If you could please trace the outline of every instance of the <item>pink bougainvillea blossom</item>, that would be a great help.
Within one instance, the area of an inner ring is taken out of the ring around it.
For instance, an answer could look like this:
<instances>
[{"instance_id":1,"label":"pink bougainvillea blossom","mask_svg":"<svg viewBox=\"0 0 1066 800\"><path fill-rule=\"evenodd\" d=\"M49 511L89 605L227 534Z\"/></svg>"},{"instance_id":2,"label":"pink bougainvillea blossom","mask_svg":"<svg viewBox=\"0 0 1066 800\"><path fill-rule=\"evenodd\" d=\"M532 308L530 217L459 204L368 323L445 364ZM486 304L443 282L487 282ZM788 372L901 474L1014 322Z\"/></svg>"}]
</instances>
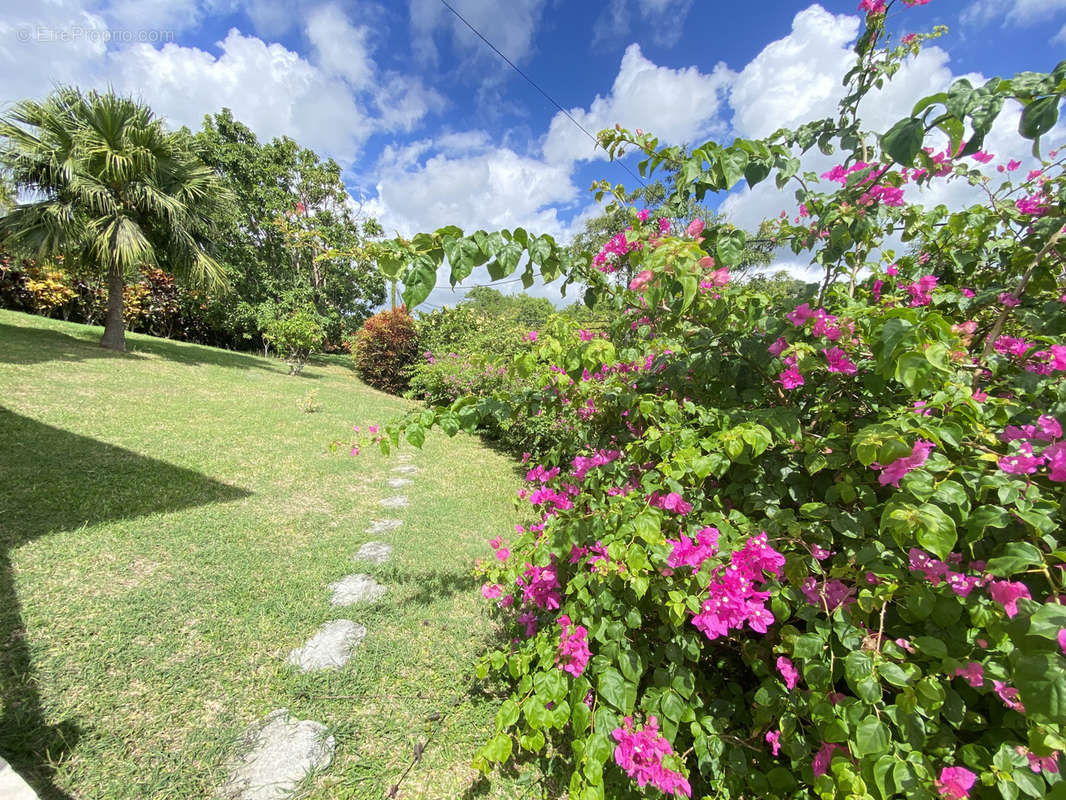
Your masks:
<instances>
[{"instance_id":1,"label":"pink bougainvillea blossom","mask_svg":"<svg viewBox=\"0 0 1066 800\"><path fill-rule=\"evenodd\" d=\"M769 744L771 749L772 755L776 756L779 755L780 749L780 741L781 733L778 729L773 731L768 731L765 735L765 739Z\"/></svg>"},{"instance_id":2,"label":"pink bougainvillea blossom","mask_svg":"<svg viewBox=\"0 0 1066 800\"><path fill-rule=\"evenodd\" d=\"M997 580L989 584L987 591L993 600L1003 606L1005 612L1009 618L1013 618L1018 612L1017 603L1020 598L1031 598L1029 588L1021 582L1013 582L1002 580Z\"/></svg>"},{"instance_id":3,"label":"pink bougainvillea blossom","mask_svg":"<svg viewBox=\"0 0 1066 800\"><path fill-rule=\"evenodd\" d=\"M964 667L957 668L953 674L954 677L962 677L972 688L981 688L984 684L984 671L982 665L978 662L970 662Z\"/></svg>"},{"instance_id":4,"label":"pink bougainvillea blossom","mask_svg":"<svg viewBox=\"0 0 1066 800\"><path fill-rule=\"evenodd\" d=\"M654 277L654 273L649 270L643 270L630 282L629 286L630 290L639 292L643 290L651 281Z\"/></svg>"},{"instance_id":5,"label":"pink bougainvillea blossom","mask_svg":"<svg viewBox=\"0 0 1066 800\"><path fill-rule=\"evenodd\" d=\"M824 348L823 353L826 357L828 362L828 371L833 372L847 374L855 374L857 370L855 364L851 362L844 350L838 347L826 350Z\"/></svg>"},{"instance_id":6,"label":"pink bougainvillea blossom","mask_svg":"<svg viewBox=\"0 0 1066 800\"><path fill-rule=\"evenodd\" d=\"M976 780L976 774L963 767L944 767L935 785L943 800L963 800L969 797L969 792L973 787Z\"/></svg>"},{"instance_id":7,"label":"pink bougainvillea blossom","mask_svg":"<svg viewBox=\"0 0 1066 800\"><path fill-rule=\"evenodd\" d=\"M681 535L678 540L667 540L665 544L673 546L667 561L669 567L674 569L684 566L690 566L694 572L699 570L705 560L718 552L719 530L713 527L703 527L697 533L695 542L685 535Z\"/></svg>"},{"instance_id":8,"label":"pink bougainvillea blossom","mask_svg":"<svg viewBox=\"0 0 1066 800\"><path fill-rule=\"evenodd\" d=\"M936 445L932 442L918 440L913 445L911 455L899 458L887 465L883 466L876 464L871 464L871 468L880 469L879 482L882 486L892 485L899 489L899 481L908 473L922 466L926 461L931 451Z\"/></svg>"},{"instance_id":9,"label":"pink bougainvillea blossom","mask_svg":"<svg viewBox=\"0 0 1066 800\"><path fill-rule=\"evenodd\" d=\"M780 337L767 348L769 353L775 357L780 355L788 346L788 344L784 337Z\"/></svg>"},{"instance_id":10,"label":"pink bougainvillea blossom","mask_svg":"<svg viewBox=\"0 0 1066 800\"><path fill-rule=\"evenodd\" d=\"M910 307L919 307L931 304L931 292L937 286L938 278L933 275L926 275L921 278L915 283L909 284L904 287L911 295Z\"/></svg>"},{"instance_id":11,"label":"pink bougainvillea blossom","mask_svg":"<svg viewBox=\"0 0 1066 800\"><path fill-rule=\"evenodd\" d=\"M702 219L697 218L692 220L686 228L686 232L689 237L695 238L699 237L703 230L704 230L705 224Z\"/></svg>"},{"instance_id":12,"label":"pink bougainvillea blossom","mask_svg":"<svg viewBox=\"0 0 1066 800\"><path fill-rule=\"evenodd\" d=\"M543 610L556 610L560 607L561 595L561 587L554 566L550 565L545 567L528 565L522 577L517 580L517 584L523 589L523 600Z\"/></svg>"},{"instance_id":13,"label":"pink bougainvillea blossom","mask_svg":"<svg viewBox=\"0 0 1066 800\"><path fill-rule=\"evenodd\" d=\"M614 751L615 762L642 788L649 784L666 794L691 796L691 787L683 776L665 766L663 760L674 753L667 740L659 734L656 716L649 716L647 723L642 729L634 730L632 717L624 717L623 726L612 731L612 736L618 743Z\"/></svg>"},{"instance_id":14,"label":"pink bougainvillea blossom","mask_svg":"<svg viewBox=\"0 0 1066 800\"><path fill-rule=\"evenodd\" d=\"M789 690L795 689L799 678L799 674L790 659L780 655L776 662L776 667Z\"/></svg>"},{"instance_id":15,"label":"pink bougainvillea blossom","mask_svg":"<svg viewBox=\"0 0 1066 800\"><path fill-rule=\"evenodd\" d=\"M1010 709L1022 714L1025 714L1025 708L1019 698L1019 692L1017 688L1009 686L1004 682L993 680L994 691L1003 703Z\"/></svg>"},{"instance_id":16,"label":"pink bougainvillea blossom","mask_svg":"<svg viewBox=\"0 0 1066 800\"><path fill-rule=\"evenodd\" d=\"M1066 629L1061 629L1057 636L1057 640L1060 648L1065 656L1066 654Z\"/></svg>"},{"instance_id":17,"label":"pink bougainvillea blossom","mask_svg":"<svg viewBox=\"0 0 1066 800\"><path fill-rule=\"evenodd\" d=\"M820 582L813 576L805 579L800 588L801 592L810 604L831 613L841 606L854 602L855 587L851 587L839 580L835 579Z\"/></svg>"},{"instance_id":18,"label":"pink bougainvillea blossom","mask_svg":"<svg viewBox=\"0 0 1066 800\"><path fill-rule=\"evenodd\" d=\"M562 670L576 677L581 675L587 664L591 655L587 641L587 629L580 625L573 625L568 615L561 615L558 619L561 630L557 661Z\"/></svg>"},{"instance_id":19,"label":"pink bougainvillea blossom","mask_svg":"<svg viewBox=\"0 0 1066 800\"><path fill-rule=\"evenodd\" d=\"M649 495L648 500L649 505L681 515L685 515L691 512L693 506L684 500L681 495L674 492L663 495L656 491Z\"/></svg>"},{"instance_id":20,"label":"pink bougainvillea blossom","mask_svg":"<svg viewBox=\"0 0 1066 800\"><path fill-rule=\"evenodd\" d=\"M804 379L802 374L794 367L780 373L779 378L776 382L781 384L785 389L790 390L794 389L800 386L804 385Z\"/></svg>"},{"instance_id":21,"label":"pink bougainvillea blossom","mask_svg":"<svg viewBox=\"0 0 1066 800\"><path fill-rule=\"evenodd\" d=\"M708 595L702 604L700 613L693 617L693 624L711 640L728 635L730 631L747 625L757 633L765 633L774 619L773 614L764 606L770 592L758 590L757 585L765 582L765 572L780 576L784 565L784 556L767 544L767 536L764 532L747 540L742 549L733 551L729 567L715 569L708 587Z\"/></svg>"},{"instance_id":22,"label":"pink bougainvillea blossom","mask_svg":"<svg viewBox=\"0 0 1066 800\"><path fill-rule=\"evenodd\" d=\"M1046 757L1039 757L1030 751L1025 750L1025 754L1029 763L1030 769L1034 772L1039 774L1043 772L1047 773L1056 774L1059 772L1058 755L1057 751Z\"/></svg>"},{"instance_id":23,"label":"pink bougainvillea blossom","mask_svg":"<svg viewBox=\"0 0 1066 800\"><path fill-rule=\"evenodd\" d=\"M870 14L885 14L886 6L885 0L861 0L858 8L862 11L865 11Z\"/></svg>"},{"instance_id":24,"label":"pink bougainvillea blossom","mask_svg":"<svg viewBox=\"0 0 1066 800\"><path fill-rule=\"evenodd\" d=\"M486 599L495 599L500 597L502 593L502 587L496 584L491 584L487 583L482 586L481 591L482 596Z\"/></svg>"},{"instance_id":25,"label":"pink bougainvillea blossom","mask_svg":"<svg viewBox=\"0 0 1066 800\"><path fill-rule=\"evenodd\" d=\"M850 751L847 746L834 743L824 742L812 760L812 769L813 773L816 778L826 774L832 761L833 753L838 750L850 756Z\"/></svg>"}]
</instances>

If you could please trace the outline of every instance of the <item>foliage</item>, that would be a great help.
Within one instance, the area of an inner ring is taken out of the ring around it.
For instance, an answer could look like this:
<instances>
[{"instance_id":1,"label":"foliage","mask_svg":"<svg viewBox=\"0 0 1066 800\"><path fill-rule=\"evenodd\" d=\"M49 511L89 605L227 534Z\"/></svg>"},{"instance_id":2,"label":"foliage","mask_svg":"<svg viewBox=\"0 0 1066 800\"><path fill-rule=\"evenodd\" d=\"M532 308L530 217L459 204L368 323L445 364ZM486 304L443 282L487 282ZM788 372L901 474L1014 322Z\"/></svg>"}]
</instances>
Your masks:
<instances>
[{"instance_id":1,"label":"foliage","mask_svg":"<svg viewBox=\"0 0 1066 800\"><path fill-rule=\"evenodd\" d=\"M409 370L419 353L419 340L415 321L403 306L393 311L383 311L369 318L355 336L353 354L357 372L366 383L381 390L397 395L407 389Z\"/></svg>"},{"instance_id":2,"label":"foliage","mask_svg":"<svg viewBox=\"0 0 1066 800\"><path fill-rule=\"evenodd\" d=\"M124 351L123 292L126 276L144 265L158 265L171 272L184 271L200 283L221 284L223 270L206 249L207 236L225 192L212 170L197 159L186 133L168 131L145 104L115 94L60 88L42 102L22 100L0 119L0 161L16 187L41 197L18 205L0 218L0 240L7 246L43 258L64 256L69 264L107 277L109 302L102 345Z\"/></svg>"},{"instance_id":3,"label":"foliage","mask_svg":"<svg viewBox=\"0 0 1066 800\"><path fill-rule=\"evenodd\" d=\"M250 129L225 110L205 118L202 129L193 137L201 157L221 175L236 199L219 218L219 255L234 288L234 298L209 297L212 314L236 344L260 338L263 323L310 304L321 318L330 344L338 346L348 332L356 330L374 307L384 301L384 281L364 251L365 243L383 232L375 220L354 213L337 164L285 137L261 143Z\"/></svg>"},{"instance_id":4,"label":"foliage","mask_svg":"<svg viewBox=\"0 0 1066 800\"><path fill-rule=\"evenodd\" d=\"M839 115L754 141L703 144L685 156L643 133L604 131L600 139L612 153L637 146L647 154L643 174L666 162L678 171L677 192L694 197L774 178L780 188L795 183L802 219L777 221L775 237L826 270L814 300L802 302L731 278L748 238L743 232L696 222L680 232L634 221L633 281L617 289L582 255L561 254L552 242L523 231L465 235L454 227L382 245L385 266L417 300L446 254L456 281L484 262L495 280L515 270L523 251L545 277L589 282L592 299L615 304L617 316L608 339L578 335L574 325L556 319L512 365L523 385L420 412L386 427L385 450L405 439L419 447L430 424L451 434L531 413L557 420L579 408L581 424L530 468L522 498L533 520L512 536L495 537L482 591L500 610L508 642L479 661L479 675L495 674L513 687L475 764L486 771L526 750L566 765L572 799L631 797L649 783L668 794L717 798L1066 797L1058 763L1066 744L1066 542L1063 538L1066 467L1066 277L1066 159L1053 152L1040 170L1018 177L1010 161L995 181L973 166L996 158L979 148L1006 102L1022 104L1020 135L1034 142L1054 124L1066 86L1066 65L973 87L966 81L916 104L914 114L882 135L864 131L854 113L863 95L887 81L924 38L881 49L886 3L872 1ZM984 193L987 202L956 210L909 205L915 185L966 180ZM841 151L841 165L821 176L801 172L798 151ZM911 248L897 256L892 232Z\"/></svg>"},{"instance_id":5,"label":"foliage","mask_svg":"<svg viewBox=\"0 0 1066 800\"><path fill-rule=\"evenodd\" d=\"M325 333L316 314L308 310L299 310L268 323L263 334L264 338L271 343L290 367L290 375L299 375L311 354L320 350Z\"/></svg>"}]
</instances>

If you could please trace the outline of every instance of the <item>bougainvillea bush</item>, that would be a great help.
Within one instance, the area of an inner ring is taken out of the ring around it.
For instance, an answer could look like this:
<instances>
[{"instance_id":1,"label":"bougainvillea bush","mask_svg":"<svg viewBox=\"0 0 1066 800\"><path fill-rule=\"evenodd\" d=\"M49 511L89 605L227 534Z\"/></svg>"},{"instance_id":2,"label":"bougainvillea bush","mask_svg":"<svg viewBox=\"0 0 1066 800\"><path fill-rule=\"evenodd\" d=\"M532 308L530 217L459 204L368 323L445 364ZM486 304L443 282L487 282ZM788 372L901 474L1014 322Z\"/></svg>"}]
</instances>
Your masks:
<instances>
[{"instance_id":1,"label":"bougainvillea bush","mask_svg":"<svg viewBox=\"0 0 1066 800\"><path fill-rule=\"evenodd\" d=\"M1063 532L1066 475L1066 158L1049 149L1032 172L982 146L1001 110L1022 107L1018 138L1040 155L1066 89L1066 61L1049 74L1028 73L974 87L965 81L917 103L912 115L883 133L865 132L854 115L859 100L920 48L923 35L883 47L885 2L871 3L838 118L778 132L766 140L701 145L686 156L646 134L617 130L600 134L608 150L640 148L645 171L666 164L677 170L677 190L698 196L771 179L797 198L799 216L778 220L775 238L826 270L817 298L789 307L730 278L746 244L743 232L693 225L677 236L633 208L630 230L607 258L570 261L554 242L522 231L465 235L454 227L387 245L382 264L418 303L445 256L458 280L483 263L495 280L518 267L586 283L593 298L616 304L616 322L607 339L578 332L563 320L546 327L512 366L528 388L458 401L389 425L383 446L422 441L426 426L474 430L486 419L584 410L573 436L527 466L529 523L493 538L480 567L484 598L498 608L508 639L477 665L512 688L496 714L496 733L479 751L474 765L486 771L529 750L568 786L569 797L860 798L1066 797L1060 769L1066 769L1066 537ZM985 200L965 208L920 207L922 186L968 181ZM840 161L822 175L800 172L799 153L816 145ZM636 278L615 292L608 277L627 258Z\"/></svg>"}]
</instances>

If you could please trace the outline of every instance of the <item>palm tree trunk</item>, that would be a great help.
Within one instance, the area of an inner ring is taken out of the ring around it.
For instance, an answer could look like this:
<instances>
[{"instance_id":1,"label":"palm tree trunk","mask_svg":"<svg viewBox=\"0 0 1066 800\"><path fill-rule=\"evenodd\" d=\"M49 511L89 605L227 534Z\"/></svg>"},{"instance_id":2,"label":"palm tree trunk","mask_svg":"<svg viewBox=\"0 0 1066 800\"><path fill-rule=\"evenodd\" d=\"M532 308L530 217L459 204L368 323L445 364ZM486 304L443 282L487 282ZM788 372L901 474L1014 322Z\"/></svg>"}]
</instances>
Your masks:
<instances>
[{"instance_id":1,"label":"palm tree trunk","mask_svg":"<svg viewBox=\"0 0 1066 800\"><path fill-rule=\"evenodd\" d=\"M108 271L108 303L104 334L100 343L101 347L125 353L125 333L123 313L124 309L123 297L124 277L122 268L113 264Z\"/></svg>"}]
</instances>

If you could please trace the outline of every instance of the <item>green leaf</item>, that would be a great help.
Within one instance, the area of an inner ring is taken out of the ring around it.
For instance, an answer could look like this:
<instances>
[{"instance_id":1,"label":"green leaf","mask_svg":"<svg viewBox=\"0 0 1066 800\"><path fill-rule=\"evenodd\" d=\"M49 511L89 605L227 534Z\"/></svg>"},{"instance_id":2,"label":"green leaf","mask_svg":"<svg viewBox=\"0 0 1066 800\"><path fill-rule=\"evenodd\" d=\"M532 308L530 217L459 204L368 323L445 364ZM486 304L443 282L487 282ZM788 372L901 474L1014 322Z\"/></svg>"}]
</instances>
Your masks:
<instances>
[{"instance_id":1,"label":"green leaf","mask_svg":"<svg viewBox=\"0 0 1066 800\"><path fill-rule=\"evenodd\" d=\"M1026 542L1008 542L1004 548L1004 555L990 559L985 570L999 577L1006 577L1014 573L1022 571L1029 567L1038 565L1043 562L1043 556L1037 548Z\"/></svg>"},{"instance_id":2,"label":"green leaf","mask_svg":"<svg viewBox=\"0 0 1066 800\"><path fill-rule=\"evenodd\" d=\"M1058 118L1058 108L1061 98L1058 94L1036 100L1028 104L1023 110L1019 124L1019 134L1028 139L1036 139L1053 128Z\"/></svg>"},{"instance_id":3,"label":"green leaf","mask_svg":"<svg viewBox=\"0 0 1066 800\"><path fill-rule=\"evenodd\" d=\"M957 540L957 532L954 520L935 504L927 503L917 508L916 519L918 526L916 538L919 544L928 551L936 555L941 559L946 559L951 552Z\"/></svg>"},{"instance_id":4,"label":"green leaf","mask_svg":"<svg viewBox=\"0 0 1066 800\"><path fill-rule=\"evenodd\" d=\"M882 147L896 162L904 166L911 166L917 154L921 151L924 138L924 126L922 120L911 116L900 121L882 136Z\"/></svg>"},{"instance_id":5,"label":"green leaf","mask_svg":"<svg viewBox=\"0 0 1066 800\"><path fill-rule=\"evenodd\" d=\"M620 673L612 667L608 667L600 674L597 685L597 693L609 704L624 714L632 713L636 698L636 685L626 681Z\"/></svg>"},{"instance_id":6,"label":"green leaf","mask_svg":"<svg viewBox=\"0 0 1066 800\"><path fill-rule=\"evenodd\" d=\"M508 760L512 752L513 743L511 737L503 732L494 737L486 744L482 750L482 754L489 760L502 763Z\"/></svg>"},{"instance_id":7,"label":"green leaf","mask_svg":"<svg viewBox=\"0 0 1066 800\"><path fill-rule=\"evenodd\" d=\"M1022 655L1014 666L1014 680L1019 692L1021 701L1025 707L1027 719L1038 723L1061 724L1066 723L1066 665L1061 655L1049 653Z\"/></svg>"},{"instance_id":8,"label":"green leaf","mask_svg":"<svg viewBox=\"0 0 1066 800\"><path fill-rule=\"evenodd\" d=\"M872 714L863 719L856 730L855 745L855 755L860 758L869 755L875 755L887 752L890 746L890 738L888 729L882 721Z\"/></svg>"},{"instance_id":9,"label":"green leaf","mask_svg":"<svg viewBox=\"0 0 1066 800\"><path fill-rule=\"evenodd\" d=\"M405 437L410 444L417 448L421 448L425 440L425 430L419 425L415 424L408 427L405 433Z\"/></svg>"}]
</instances>

